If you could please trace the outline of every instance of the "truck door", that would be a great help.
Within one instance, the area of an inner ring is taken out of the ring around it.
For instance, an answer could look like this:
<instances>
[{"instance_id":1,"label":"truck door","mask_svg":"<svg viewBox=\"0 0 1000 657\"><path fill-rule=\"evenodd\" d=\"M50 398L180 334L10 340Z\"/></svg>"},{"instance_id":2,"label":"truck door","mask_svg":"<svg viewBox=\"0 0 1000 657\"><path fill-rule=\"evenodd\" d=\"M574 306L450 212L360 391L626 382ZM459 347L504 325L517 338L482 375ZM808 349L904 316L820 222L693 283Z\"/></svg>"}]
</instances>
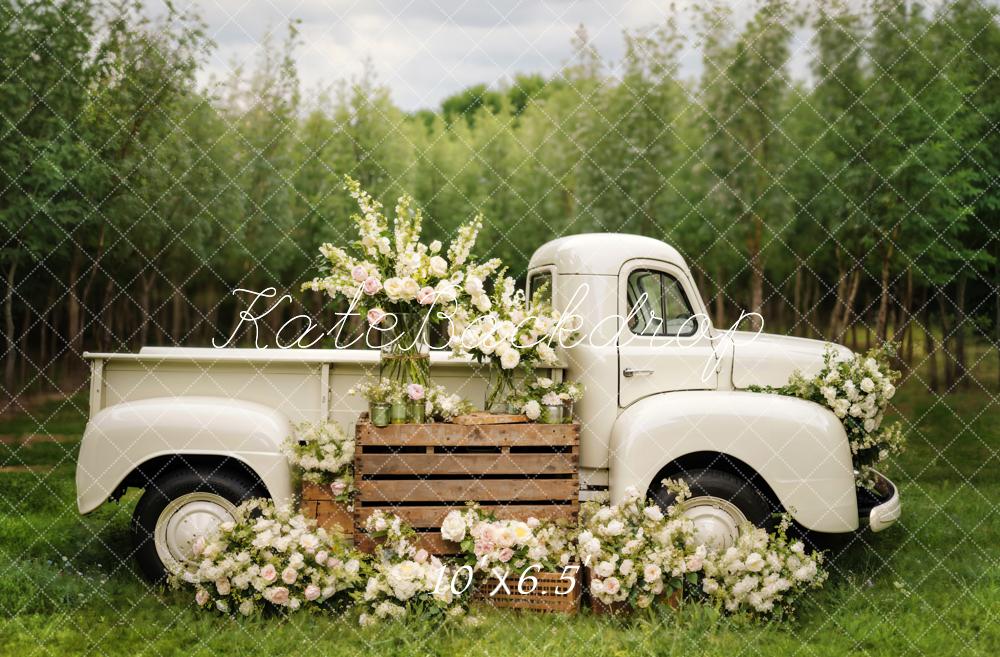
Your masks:
<instances>
[{"instance_id":1,"label":"truck door","mask_svg":"<svg viewBox=\"0 0 1000 657\"><path fill-rule=\"evenodd\" d=\"M619 275L619 314L626 319L618 337L619 373L619 406L625 407L642 398L657 393L682 390L713 389L717 387L718 363L712 343L712 331L701 299L687 273L677 267L663 261L639 259L625 262Z\"/></svg>"}]
</instances>

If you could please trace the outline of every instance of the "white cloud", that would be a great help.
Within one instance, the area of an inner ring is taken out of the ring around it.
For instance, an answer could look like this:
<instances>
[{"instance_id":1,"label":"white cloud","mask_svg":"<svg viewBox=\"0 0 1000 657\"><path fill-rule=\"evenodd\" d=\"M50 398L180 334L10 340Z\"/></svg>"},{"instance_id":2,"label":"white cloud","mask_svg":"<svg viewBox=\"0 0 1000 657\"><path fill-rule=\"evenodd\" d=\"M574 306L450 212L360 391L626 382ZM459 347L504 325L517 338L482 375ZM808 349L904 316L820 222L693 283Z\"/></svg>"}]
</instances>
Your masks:
<instances>
[{"instance_id":1,"label":"white cloud","mask_svg":"<svg viewBox=\"0 0 1000 657\"><path fill-rule=\"evenodd\" d=\"M649 1L619 2L596 0L566 0L546 3L533 0L439 0L428 2L413 0L214 0L186 5L201 15L216 46L204 75L226 76L235 62L249 68L259 53L264 35L270 30L278 40L283 37L288 20L299 19L301 44L296 56L300 76L306 89L358 75L369 57L379 77L391 90L394 101L406 110L437 106L444 97L469 85L482 82L495 84L520 72L556 73L570 55L570 42L577 25L584 24L598 50L607 60L619 60L624 49L621 31L663 22L670 3ZM160 14L162 6L153 2L149 11ZM185 9L184 0L175 0L175 5Z\"/></svg>"}]
</instances>

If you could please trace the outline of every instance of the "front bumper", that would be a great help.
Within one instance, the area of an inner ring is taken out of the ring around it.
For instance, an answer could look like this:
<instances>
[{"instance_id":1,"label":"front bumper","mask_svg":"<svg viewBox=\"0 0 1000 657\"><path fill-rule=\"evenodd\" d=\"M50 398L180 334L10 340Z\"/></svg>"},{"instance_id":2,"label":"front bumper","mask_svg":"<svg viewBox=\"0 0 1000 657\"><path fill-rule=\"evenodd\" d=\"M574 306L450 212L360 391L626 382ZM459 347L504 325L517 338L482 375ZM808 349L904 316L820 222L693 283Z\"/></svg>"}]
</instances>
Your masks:
<instances>
[{"instance_id":1,"label":"front bumper","mask_svg":"<svg viewBox=\"0 0 1000 657\"><path fill-rule=\"evenodd\" d=\"M901 514L901 503L898 489L890 480L880 473L876 473L877 479L873 490L858 487L857 496L857 501L859 517L859 528L867 526L874 532L878 532L888 528L896 522Z\"/></svg>"}]
</instances>

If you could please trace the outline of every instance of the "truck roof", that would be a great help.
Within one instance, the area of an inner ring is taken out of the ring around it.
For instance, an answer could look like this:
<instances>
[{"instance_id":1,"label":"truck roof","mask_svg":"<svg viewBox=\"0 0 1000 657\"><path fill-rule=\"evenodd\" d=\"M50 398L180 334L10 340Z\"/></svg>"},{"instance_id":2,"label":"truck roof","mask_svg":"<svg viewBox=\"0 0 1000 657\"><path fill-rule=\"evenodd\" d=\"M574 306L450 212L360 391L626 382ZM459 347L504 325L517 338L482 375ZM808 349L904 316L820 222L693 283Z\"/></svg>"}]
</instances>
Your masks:
<instances>
[{"instance_id":1,"label":"truck roof","mask_svg":"<svg viewBox=\"0 0 1000 657\"><path fill-rule=\"evenodd\" d=\"M638 235L619 233L587 233L558 238L543 245L534 252L529 263L529 269L541 266L554 265L560 274L617 275L625 261L639 258L665 261L687 270L686 262L675 248L657 239Z\"/></svg>"}]
</instances>

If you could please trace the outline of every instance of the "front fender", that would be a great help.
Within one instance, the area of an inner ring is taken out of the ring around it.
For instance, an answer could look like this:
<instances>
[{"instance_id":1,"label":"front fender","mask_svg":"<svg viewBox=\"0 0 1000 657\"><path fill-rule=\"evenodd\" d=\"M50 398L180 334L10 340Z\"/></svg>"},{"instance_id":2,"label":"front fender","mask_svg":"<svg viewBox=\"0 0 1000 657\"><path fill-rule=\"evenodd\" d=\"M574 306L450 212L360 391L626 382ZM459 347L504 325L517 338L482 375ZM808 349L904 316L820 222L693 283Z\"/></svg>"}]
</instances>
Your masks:
<instances>
[{"instance_id":1,"label":"front fender","mask_svg":"<svg viewBox=\"0 0 1000 657\"><path fill-rule=\"evenodd\" d=\"M202 455L226 457L242 461L259 476L273 499L279 503L290 502L293 494L290 469L281 451L281 443L294 431L290 422L282 413L263 405L234 399L209 397L165 397L122 403L98 412L88 423L81 444L76 475L78 509L87 514L102 504L136 467L156 457L178 455Z\"/></svg>"},{"instance_id":2,"label":"front fender","mask_svg":"<svg viewBox=\"0 0 1000 657\"><path fill-rule=\"evenodd\" d=\"M707 451L729 455L749 465L764 479L793 518L808 529L825 532L848 532L858 528L858 517L855 483L851 453L843 425L832 412L815 403L786 396L736 391L690 391L666 393L647 398L632 405L619 416L611 436L610 490L613 503L619 502L630 485L642 492L648 490L658 472L666 465L688 454Z\"/></svg>"}]
</instances>

